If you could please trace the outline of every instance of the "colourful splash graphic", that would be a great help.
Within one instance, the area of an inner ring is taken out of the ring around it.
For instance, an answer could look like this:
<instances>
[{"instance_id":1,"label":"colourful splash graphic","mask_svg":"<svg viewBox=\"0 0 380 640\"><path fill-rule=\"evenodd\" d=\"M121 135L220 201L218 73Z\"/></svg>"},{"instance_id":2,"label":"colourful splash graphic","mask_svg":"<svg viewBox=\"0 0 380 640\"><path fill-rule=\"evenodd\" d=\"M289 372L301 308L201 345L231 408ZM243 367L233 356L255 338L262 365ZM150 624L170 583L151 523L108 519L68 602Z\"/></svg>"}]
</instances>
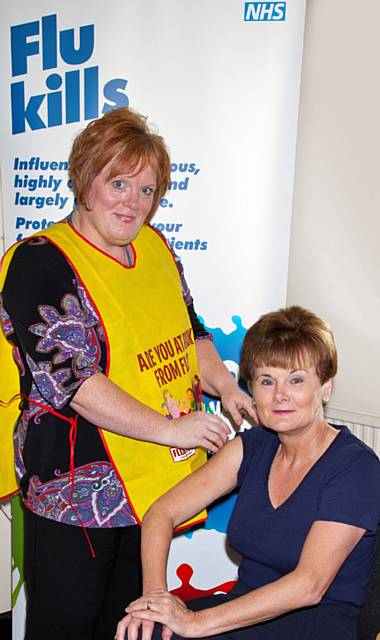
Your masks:
<instances>
[{"instance_id":1,"label":"colourful splash graphic","mask_svg":"<svg viewBox=\"0 0 380 640\"><path fill-rule=\"evenodd\" d=\"M20 592L24 580L23 557L23 510L20 497L16 496L12 501L12 573L13 577L12 594L12 607L14 607Z\"/></svg>"},{"instance_id":2,"label":"colourful splash graphic","mask_svg":"<svg viewBox=\"0 0 380 640\"><path fill-rule=\"evenodd\" d=\"M200 318L205 325L207 330L212 334L217 351L223 360L231 360L239 364L241 346L247 329L243 327L242 321L240 316L234 315L230 317L236 328L229 334L224 333L223 329L217 328L212 328L207 326L204 320Z\"/></svg>"},{"instance_id":3,"label":"colourful splash graphic","mask_svg":"<svg viewBox=\"0 0 380 640\"><path fill-rule=\"evenodd\" d=\"M231 317L236 329L227 335L222 329L209 327L201 317L201 321L205 324L207 330L212 334L215 346L223 361L233 361L238 365L240 358L240 352L242 343L247 329L243 327L242 321L240 316L235 315ZM220 500L208 510L209 516L207 521L202 526L206 529L215 530L221 533L226 533L228 522L236 500L236 493L233 493ZM215 404L215 399L204 395L205 409L214 412ZM188 531L185 535L192 537L192 531Z\"/></svg>"},{"instance_id":4,"label":"colourful splash graphic","mask_svg":"<svg viewBox=\"0 0 380 640\"><path fill-rule=\"evenodd\" d=\"M237 581L230 581L224 582L209 589L201 589L191 586L191 579L193 575L193 569L188 563L183 563L177 568L176 573L181 583L181 586L171 591L171 593L179 597L184 601L209 595L219 592L229 592L236 582Z\"/></svg>"}]
</instances>

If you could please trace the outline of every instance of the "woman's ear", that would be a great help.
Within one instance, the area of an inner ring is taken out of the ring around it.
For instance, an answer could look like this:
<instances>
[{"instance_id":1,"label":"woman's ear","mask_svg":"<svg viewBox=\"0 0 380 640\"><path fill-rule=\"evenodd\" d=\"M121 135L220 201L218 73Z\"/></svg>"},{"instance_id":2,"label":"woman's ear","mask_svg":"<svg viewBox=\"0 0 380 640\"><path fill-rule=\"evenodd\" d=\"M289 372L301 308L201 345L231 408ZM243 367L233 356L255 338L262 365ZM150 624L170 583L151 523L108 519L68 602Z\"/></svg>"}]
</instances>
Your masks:
<instances>
[{"instance_id":1,"label":"woman's ear","mask_svg":"<svg viewBox=\"0 0 380 640\"><path fill-rule=\"evenodd\" d=\"M323 385L323 393L322 397L323 405L327 404L330 398L332 391L333 386L332 379L327 380Z\"/></svg>"}]
</instances>

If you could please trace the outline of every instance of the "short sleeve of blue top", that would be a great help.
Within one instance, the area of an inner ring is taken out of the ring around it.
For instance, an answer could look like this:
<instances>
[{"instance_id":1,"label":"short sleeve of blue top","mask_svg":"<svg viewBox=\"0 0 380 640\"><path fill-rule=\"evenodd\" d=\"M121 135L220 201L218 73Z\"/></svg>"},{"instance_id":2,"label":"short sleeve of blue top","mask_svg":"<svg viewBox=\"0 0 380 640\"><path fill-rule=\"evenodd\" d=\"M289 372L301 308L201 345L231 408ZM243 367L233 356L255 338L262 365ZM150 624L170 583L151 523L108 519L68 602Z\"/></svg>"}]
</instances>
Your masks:
<instances>
[{"instance_id":1,"label":"short sleeve of blue top","mask_svg":"<svg viewBox=\"0 0 380 640\"><path fill-rule=\"evenodd\" d=\"M279 444L277 434L262 427L255 427L242 433L243 459L238 475L239 494L228 526L228 535L231 546L241 554L242 560L239 570L239 579L251 588L257 588L281 578L296 567L307 534L314 521L332 521L356 526L366 529L366 533L345 562L322 600L323 604L348 603L362 606L369 579L374 550L374 536L380 521L380 462L374 452L351 433L346 426L336 427L340 432L326 451L310 470L297 488L284 503L277 508L273 508L268 494L268 478L271 465Z\"/></svg>"}]
</instances>

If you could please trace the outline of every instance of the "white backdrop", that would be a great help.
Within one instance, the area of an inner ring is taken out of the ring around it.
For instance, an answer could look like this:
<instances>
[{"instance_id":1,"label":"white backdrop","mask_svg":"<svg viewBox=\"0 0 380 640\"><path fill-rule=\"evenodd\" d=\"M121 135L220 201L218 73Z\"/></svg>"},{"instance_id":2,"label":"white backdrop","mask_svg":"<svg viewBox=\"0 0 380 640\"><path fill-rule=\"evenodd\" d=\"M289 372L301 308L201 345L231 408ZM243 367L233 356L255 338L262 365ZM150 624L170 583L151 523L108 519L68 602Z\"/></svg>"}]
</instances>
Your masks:
<instances>
[{"instance_id":1,"label":"white backdrop","mask_svg":"<svg viewBox=\"0 0 380 640\"><path fill-rule=\"evenodd\" d=\"M0 82L3 111L0 124L2 189L5 245L68 215L74 203L64 168L74 135L103 110L127 104L148 116L168 143L172 159L172 184L154 219L182 259L198 311L214 335L215 342L231 371L236 372L240 344L246 328L262 313L285 304L293 178L305 5L305 0L272 3L202 0L120 0L83 2L71 1L23 0L7 5L0 27L3 66ZM226 555L224 533L233 498L212 510L208 524L194 533L176 538L170 560L170 583L174 588L189 579L193 588L212 589L235 576L237 568ZM181 579L175 574L179 564L186 562L195 573L190 577L179 570ZM15 640L22 636L18 626L14 633Z\"/></svg>"}]
</instances>

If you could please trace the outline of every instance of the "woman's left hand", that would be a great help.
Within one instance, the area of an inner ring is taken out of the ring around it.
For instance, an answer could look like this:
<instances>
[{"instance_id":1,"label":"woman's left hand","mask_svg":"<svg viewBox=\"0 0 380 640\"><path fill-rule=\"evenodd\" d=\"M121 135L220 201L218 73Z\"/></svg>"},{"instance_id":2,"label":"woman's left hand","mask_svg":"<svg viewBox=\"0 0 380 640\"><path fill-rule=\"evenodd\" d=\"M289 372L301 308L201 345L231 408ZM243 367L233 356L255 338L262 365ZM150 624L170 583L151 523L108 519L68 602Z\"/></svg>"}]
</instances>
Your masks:
<instances>
[{"instance_id":1,"label":"woman's left hand","mask_svg":"<svg viewBox=\"0 0 380 640\"><path fill-rule=\"evenodd\" d=\"M169 640L173 632L183 637L196 637L195 625L197 613L189 610L181 599L165 591L162 591L144 595L144 596L133 602L126 608L126 613L134 619L159 622L163 625L163 640Z\"/></svg>"},{"instance_id":2,"label":"woman's left hand","mask_svg":"<svg viewBox=\"0 0 380 640\"><path fill-rule=\"evenodd\" d=\"M252 402L252 398L240 389L233 379L224 385L220 391L221 402L224 410L229 414L236 425L240 427L243 421L243 416L246 415L253 419L257 424L258 418Z\"/></svg>"}]
</instances>

